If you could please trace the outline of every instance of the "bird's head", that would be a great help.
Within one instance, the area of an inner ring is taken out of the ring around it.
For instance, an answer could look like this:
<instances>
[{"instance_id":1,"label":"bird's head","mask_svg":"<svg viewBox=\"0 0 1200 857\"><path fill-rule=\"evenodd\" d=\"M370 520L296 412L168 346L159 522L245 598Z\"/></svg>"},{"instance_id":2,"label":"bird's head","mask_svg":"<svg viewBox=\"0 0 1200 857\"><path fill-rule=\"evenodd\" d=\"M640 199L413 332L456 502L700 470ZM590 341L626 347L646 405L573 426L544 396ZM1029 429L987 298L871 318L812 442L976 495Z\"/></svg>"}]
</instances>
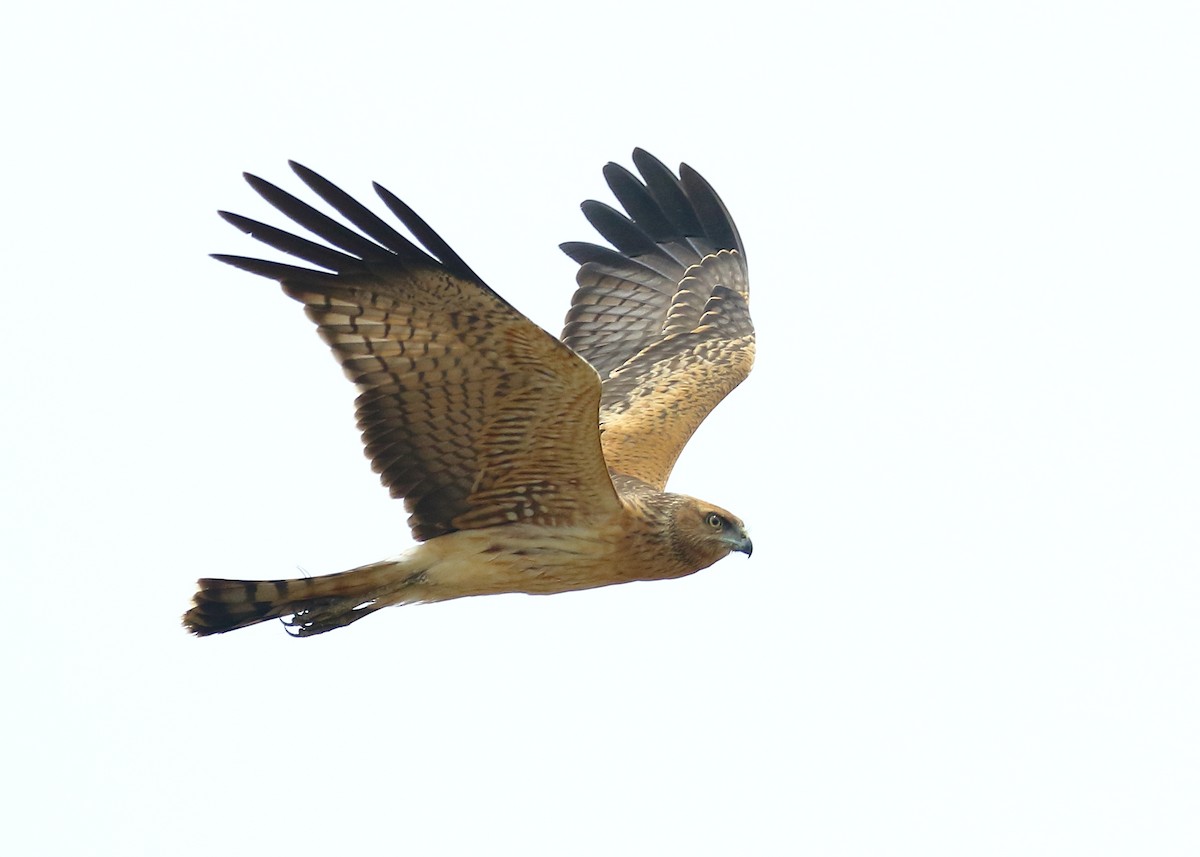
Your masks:
<instances>
[{"instance_id":1,"label":"bird's head","mask_svg":"<svg viewBox=\"0 0 1200 857\"><path fill-rule=\"evenodd\" d=\"M706 568L734 551L751 555L753 546L742 520L726 510L706 502L685 496L676 509L673 532L675 546L685 560L696 570Z\"/></svg>"}]
</instances>

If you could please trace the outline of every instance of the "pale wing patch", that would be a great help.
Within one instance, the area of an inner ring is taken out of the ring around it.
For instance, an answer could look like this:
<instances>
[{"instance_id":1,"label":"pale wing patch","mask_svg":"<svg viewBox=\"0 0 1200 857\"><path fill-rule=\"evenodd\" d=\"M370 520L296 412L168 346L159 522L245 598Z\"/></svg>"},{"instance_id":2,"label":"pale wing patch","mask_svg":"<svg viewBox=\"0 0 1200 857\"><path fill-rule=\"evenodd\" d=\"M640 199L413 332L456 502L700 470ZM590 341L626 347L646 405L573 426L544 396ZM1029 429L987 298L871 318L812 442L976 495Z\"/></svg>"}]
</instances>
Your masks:
<instances>
[{"instance_id":1,"label":"pale wing patch","mask_svg":"<svg viewBox=\"0 0 1200 857\"><path fill-rule=\"evenodd\" d=\"M682 449L709 412L751 372L754 356L754 334L748 308L744 269L735 251L723 251L708 257L688 270L669 312L663 337L627 362L605 381L601 407L602 443L610 469L636 477L662 490Z\"/></svg>"},{"instance_id":2,"label":"pale wing patch","mask_svg":"<svg viewBox=\"0 0 1200 857\"><path fill-rule=\"evenodd\" d=\"M753 362L753 328L748 309L749 289L745 254L738 231L721 199L698 173L682 164L677 178L665 165L642 150L634 150L634 162L642 178L612 163L605 168L605 177L626 214L600 202L584 202L583 213L614 249L578 242L563 244L563 250L580 264L574 298L564 326L563 341L592 363L604 381L601 408L602 444L611 471L636 477L662 489L683 446L705 417L748 373Z\"/></svg>"}]
</instances>

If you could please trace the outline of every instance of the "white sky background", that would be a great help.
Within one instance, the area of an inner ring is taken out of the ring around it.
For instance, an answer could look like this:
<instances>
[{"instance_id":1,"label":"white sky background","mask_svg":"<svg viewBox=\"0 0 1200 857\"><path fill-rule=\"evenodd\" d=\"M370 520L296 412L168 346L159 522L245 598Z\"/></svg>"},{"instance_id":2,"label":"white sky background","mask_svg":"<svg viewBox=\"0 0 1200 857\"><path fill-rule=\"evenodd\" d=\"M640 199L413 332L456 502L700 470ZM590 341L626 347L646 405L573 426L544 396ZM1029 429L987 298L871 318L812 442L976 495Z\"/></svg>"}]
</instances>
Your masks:
<instances>
[{"instance_id":1,"label":"white sky background","mask_svg":"<svg viewBox=\"0 0 1200 857\"><path fill-rule=\"evenodd\" d=\"M718 854L1200 854L1200 454L1200 166L1200 29L1190 3L839 3L768 12L759 4L607 3L590 7L332 3L214 3L187 13L153 4L50 6L5 31L4 328L0 563L8 586L0 642L5 692L0 815L11 854ZM367 201L377 179L412 205L507 299L556 334L573 288L574 266L555 245L595 237L576 206L588 196L611 201L599 169L638 146L701 170L732 209L748 248L760 353L754 375L703 426L677 467L671 486L726 506L748 521L757 549L685 580L538 598L514 595L384 611L340 633L292 641L276 623L199 641L178 626L197 576L274 577L337 571L399 552L409 544L401 503L389 500L360 451L348 384L300 311L275 285L207 259L208 252L271 253L215 217L219 207L280 223L239 177L247 169L299 192L285 159L298 159Z\"/></svg>"}]
</instances>

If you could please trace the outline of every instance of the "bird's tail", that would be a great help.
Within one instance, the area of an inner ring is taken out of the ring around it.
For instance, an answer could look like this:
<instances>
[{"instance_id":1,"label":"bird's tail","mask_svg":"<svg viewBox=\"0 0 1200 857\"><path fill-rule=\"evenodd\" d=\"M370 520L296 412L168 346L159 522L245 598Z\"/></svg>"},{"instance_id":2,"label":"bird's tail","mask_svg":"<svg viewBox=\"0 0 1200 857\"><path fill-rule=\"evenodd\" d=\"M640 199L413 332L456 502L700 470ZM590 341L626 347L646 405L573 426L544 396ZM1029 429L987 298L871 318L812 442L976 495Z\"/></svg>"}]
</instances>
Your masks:
<instances>
[{"instance_id":1,"label":"bird's tail","mask_svg":"<svg viewBox=\"0 0 1200 857\"><path fill-rule=\"evenodd\" d=\"M184 627L197 637L229 631L277 618L292 616L291 620L285 622L296 636L309 636L347 625L384 606L408 600L401 591L420 582L424 573L403 560L387 560L340 573L310 578L258 581L204 578L199 580L192 606L183 617Z\"/></svg>"}]
</instances>

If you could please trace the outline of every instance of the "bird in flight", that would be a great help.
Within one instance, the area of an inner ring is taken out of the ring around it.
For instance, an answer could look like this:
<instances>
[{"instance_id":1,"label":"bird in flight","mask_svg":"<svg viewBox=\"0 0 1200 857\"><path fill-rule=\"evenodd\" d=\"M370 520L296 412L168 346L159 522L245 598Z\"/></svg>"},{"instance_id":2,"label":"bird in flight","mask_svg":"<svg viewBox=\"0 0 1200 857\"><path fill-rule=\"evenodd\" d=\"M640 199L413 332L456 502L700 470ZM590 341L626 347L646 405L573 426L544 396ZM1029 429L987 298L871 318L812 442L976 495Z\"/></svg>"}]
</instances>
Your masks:
<instances>
[{"instance_id":1,"label":"bird in flight","mask_svg":"<svg viewBox=\"0 0 1200 857\"><path fill-rule=\"evenodd\" d=\"M664 489L677 457L706 415L750 373L754 352L745 251L733 220L710 184L684 163L677 174L640 148L632 156L640 177L613 162L604 167L606 181L626 213L595 200L582 203L584 215L613 248L574 241L561 247L581 268L560 340L541 329L496 293L406 204L377 183L374 191L412 237L406 237L350 195L306 167L290 164L300 180L346 222L340 222L272 184L247 173L246 180L267 202L325 244L223 211L222 218L258 240L315 268L225 254L215 259L279 282L286 294L300 303L358 391L356 414L367 456L394 498L403 498L415 546L398 556L325 577L273 580L201 579L183 625L196 636L221 633L279 617L296 637L314 635L345 626L385 606L500 593L550 594L634 581L678 578L708 567L734 551L750 555L753 546L741 519L717 505Z\"/></svg>"}]
</instances>

